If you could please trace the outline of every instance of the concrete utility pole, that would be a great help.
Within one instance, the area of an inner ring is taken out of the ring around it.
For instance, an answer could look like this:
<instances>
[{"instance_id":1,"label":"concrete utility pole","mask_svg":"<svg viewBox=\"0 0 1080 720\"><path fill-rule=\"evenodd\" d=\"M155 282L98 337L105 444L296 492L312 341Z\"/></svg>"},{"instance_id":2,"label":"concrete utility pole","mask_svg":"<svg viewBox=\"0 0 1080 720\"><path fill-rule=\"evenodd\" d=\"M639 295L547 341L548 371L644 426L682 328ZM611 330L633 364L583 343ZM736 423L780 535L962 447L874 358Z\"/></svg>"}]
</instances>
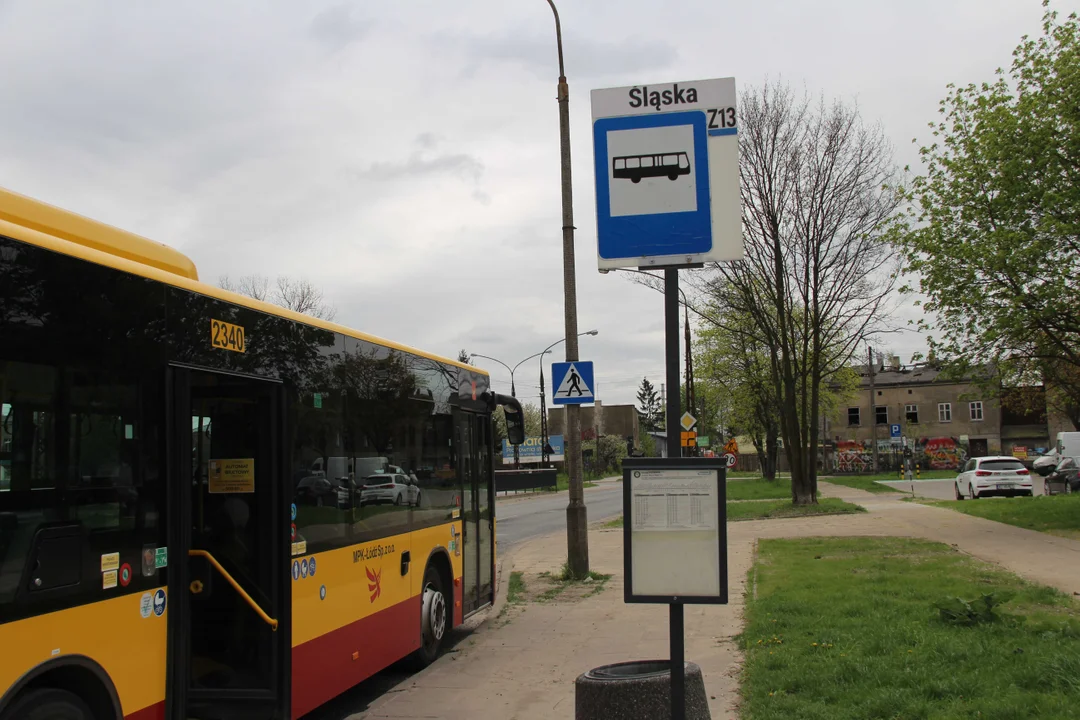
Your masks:
<instances>
[{"instance_id":1,"label":"concrete utility pole","mask_svg":"<svg viewBox=\"0 0 1080 720\"><path fill-rule=\"evenodd\" d=\"M576 284L569 116L569 92L565 74L559 14L553 0L547 0L554 14L558 50L559 74L557 96L560 124L564 293L565 332L566 340L566 362L579 361L576 298ZM567 519L568 566L571 576L581 578L589 573L589 561L587 531L587 514L583 492L583 474L581 448L580 405L567 405L566 410L566 464L569 481L569 502L566 513Z\"/></svg>"}]
</instances>

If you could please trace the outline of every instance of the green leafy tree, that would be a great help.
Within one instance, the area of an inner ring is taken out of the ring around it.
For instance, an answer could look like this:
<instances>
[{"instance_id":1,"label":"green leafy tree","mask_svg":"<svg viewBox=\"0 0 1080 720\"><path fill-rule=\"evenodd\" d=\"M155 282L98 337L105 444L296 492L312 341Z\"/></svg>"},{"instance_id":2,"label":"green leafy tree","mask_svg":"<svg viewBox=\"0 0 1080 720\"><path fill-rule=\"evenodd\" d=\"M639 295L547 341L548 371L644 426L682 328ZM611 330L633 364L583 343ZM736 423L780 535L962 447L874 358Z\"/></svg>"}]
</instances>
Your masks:
<instances>
[{"instance_id":1,"label":"green leafy tree","mask_svg":"<svg viewBox=\"0 0 1080 720\"><path fill-rule=\"evenodd\" d=\"M597 439L586 440L582 444L582 449L590 451L593 457L592 470L596 473L616 472L621 470L621 462L627 455L626 439L617 435L602 435Z\"/></svg>"},{"instance_id":2,"label":"green leafy tree","mask_svg":"<svg viewBox=\"0 0 1080 720\"><path fill-rule=\"evenodd\" d=\"M935 319L936 332L929 342L934 353L958 375L979 367L994 368L986 382L995 385L1045 381L1051 402L1080 429L1080 350L1080 69L1080 24L1075 13L1060 22L1056 12L1045 11L1041 37L1024 37L1014 52L1010 70L998 69L996 81L959 87L951 85L940 107L941 120L930 125L934 141L920 149L926 173L914 180L908 193L916 228L904 236L907 270L918 277L917 289L927 298L924 307Z\"/></svg>"},{"instance_id":3,"label":"green leafy tree","mask_svg":"<svg viewBox=\"0 0 1080 720\"><path fill-rule=\"evenodd\" d=\"M728 398L730 405L726 420L733 432L750 436L757 451L763 475L767 479L775 479L779 449L780 425L780 409L776 386L772 378L768 346L758 338L751 317L730 313L725 317L713 312L705 315L718 323L704 326L699 332L695 352L695 365L698 371L697 384L698 395L707 398L715 396Z\"/></svg>"}]
</instances>

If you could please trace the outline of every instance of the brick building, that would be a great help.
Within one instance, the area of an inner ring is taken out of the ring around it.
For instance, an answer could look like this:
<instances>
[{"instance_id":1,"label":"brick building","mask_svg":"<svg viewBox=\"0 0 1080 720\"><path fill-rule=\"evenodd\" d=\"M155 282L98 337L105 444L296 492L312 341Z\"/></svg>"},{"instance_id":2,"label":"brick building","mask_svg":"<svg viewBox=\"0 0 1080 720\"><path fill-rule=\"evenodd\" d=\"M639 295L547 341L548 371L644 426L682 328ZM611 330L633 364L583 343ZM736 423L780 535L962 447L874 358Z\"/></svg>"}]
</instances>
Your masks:
<instances>
[{"instance_id":1,"label":"brick building","mask_svg":"<svg viewBox=\"0 0 1080 720\"><path fill-rule=\"evenodd\" d=\"M874 367L872 389L870 367L855 367L860 377L859 387L825 424L826 460L831 469L846 472L868 471L872 465L872 443L876 436L879 452L879 468L898 467L904 437L913 446L916 462L926 469L957 469L968 457L1016 453L1020 457L1050 445L1050 434L1041 387L1006 391L1006 410L1002 409L1002 394L990 392L974 382L947 378L935 368L925 365L902 366L894 356L887 365ZM900 437L892 437L898 425Z\"/></svg>"},{"instance_id":2,"label":"brick building","mask_svg":"<svg viewBox=\"0 0 1080 720\"><path fill-rule=\"evenodd\" d=\"M583 438L588 439L594 438L598 428L601 435L616 435L624 438L629 437L637 438L639 430L639 416L635 405L607 405L597 402L595 406L583 406L581 414L581 426ZM565 408L560 406L548 409L549 435L565 435Z\"/></svg>"}]
</instances>

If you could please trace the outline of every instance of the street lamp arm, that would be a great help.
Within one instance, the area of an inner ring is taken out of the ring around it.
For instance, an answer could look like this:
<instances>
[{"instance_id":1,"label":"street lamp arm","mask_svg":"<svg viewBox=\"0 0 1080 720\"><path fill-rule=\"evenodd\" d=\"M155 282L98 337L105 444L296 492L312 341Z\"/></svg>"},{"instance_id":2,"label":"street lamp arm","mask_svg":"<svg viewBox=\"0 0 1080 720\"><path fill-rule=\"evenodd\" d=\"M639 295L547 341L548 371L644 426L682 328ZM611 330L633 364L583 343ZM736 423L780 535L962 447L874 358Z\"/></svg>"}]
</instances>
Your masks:
<instances>
[{"instance_id":1,"label":"street lamp arm","mask_svg":"<svg viewBox=\"0 0 1080 720\"><path fill-rule=\"evenodd\" d=\"M506 368L513 376L513 370L507 365L503 362L495 358L488 356L476 353L472 353L470 357L478 357L496 362Z\"/></svg>"},{"instance_id":2,"label":"street lamp arm","mask_svg":"<svg viewBox=\"0 0 1080 720\"><path fill-rule=\"evenodd\" d=\"M529 360L536 357L540 357L550 351L549 350L545 350L540 353L537 353L526 358L519 362L514 368L512 372L516 372L516 369Z\"/></svg>"},{"instance_id":3,"label":"street lamp arm","mask_svg":"<svg viewBox=\"0 0 1080 720\"><path fill-rule=\"evenodd\" d=\"M560 80L565 79L561 34L561 25L557 9L553 1L554 0L547 0L553 12L555 21L557 40Z\"/></svg>"},{"instance_id":4,"label":"street lamp arm","mask_svg":"<svg viewBox=\"0 0 1080 720\"><path fill-rule=\"evenodd\" d=\"M546 348L540 355L546 354L548 352L557 345L565 341L566 339L565 337L557 341L556 341ZM578 337L585 335L597 335L599 330L590 330L582 333L578 333Z\"/></svg>"}]
</instances>

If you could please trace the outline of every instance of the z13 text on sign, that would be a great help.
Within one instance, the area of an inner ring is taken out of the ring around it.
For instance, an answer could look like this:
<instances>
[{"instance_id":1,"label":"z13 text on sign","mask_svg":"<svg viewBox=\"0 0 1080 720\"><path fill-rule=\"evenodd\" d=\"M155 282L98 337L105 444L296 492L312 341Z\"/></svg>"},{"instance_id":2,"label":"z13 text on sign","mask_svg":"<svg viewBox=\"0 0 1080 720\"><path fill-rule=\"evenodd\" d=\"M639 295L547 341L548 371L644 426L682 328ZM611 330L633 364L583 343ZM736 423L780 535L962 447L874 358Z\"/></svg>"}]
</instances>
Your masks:
<instances>
[{"instance_id":1,"label":"z13 text on sign","mask_svg":"<svg viewBox=\"0 0 1080 720\"><path fill-rule=\"evenodd\" d=\"M738 166L738 131L735 80L727 78L592 90L592 104L597 211L599 269L674 266L743 258Z\"/></svg>"}]
</instances>

